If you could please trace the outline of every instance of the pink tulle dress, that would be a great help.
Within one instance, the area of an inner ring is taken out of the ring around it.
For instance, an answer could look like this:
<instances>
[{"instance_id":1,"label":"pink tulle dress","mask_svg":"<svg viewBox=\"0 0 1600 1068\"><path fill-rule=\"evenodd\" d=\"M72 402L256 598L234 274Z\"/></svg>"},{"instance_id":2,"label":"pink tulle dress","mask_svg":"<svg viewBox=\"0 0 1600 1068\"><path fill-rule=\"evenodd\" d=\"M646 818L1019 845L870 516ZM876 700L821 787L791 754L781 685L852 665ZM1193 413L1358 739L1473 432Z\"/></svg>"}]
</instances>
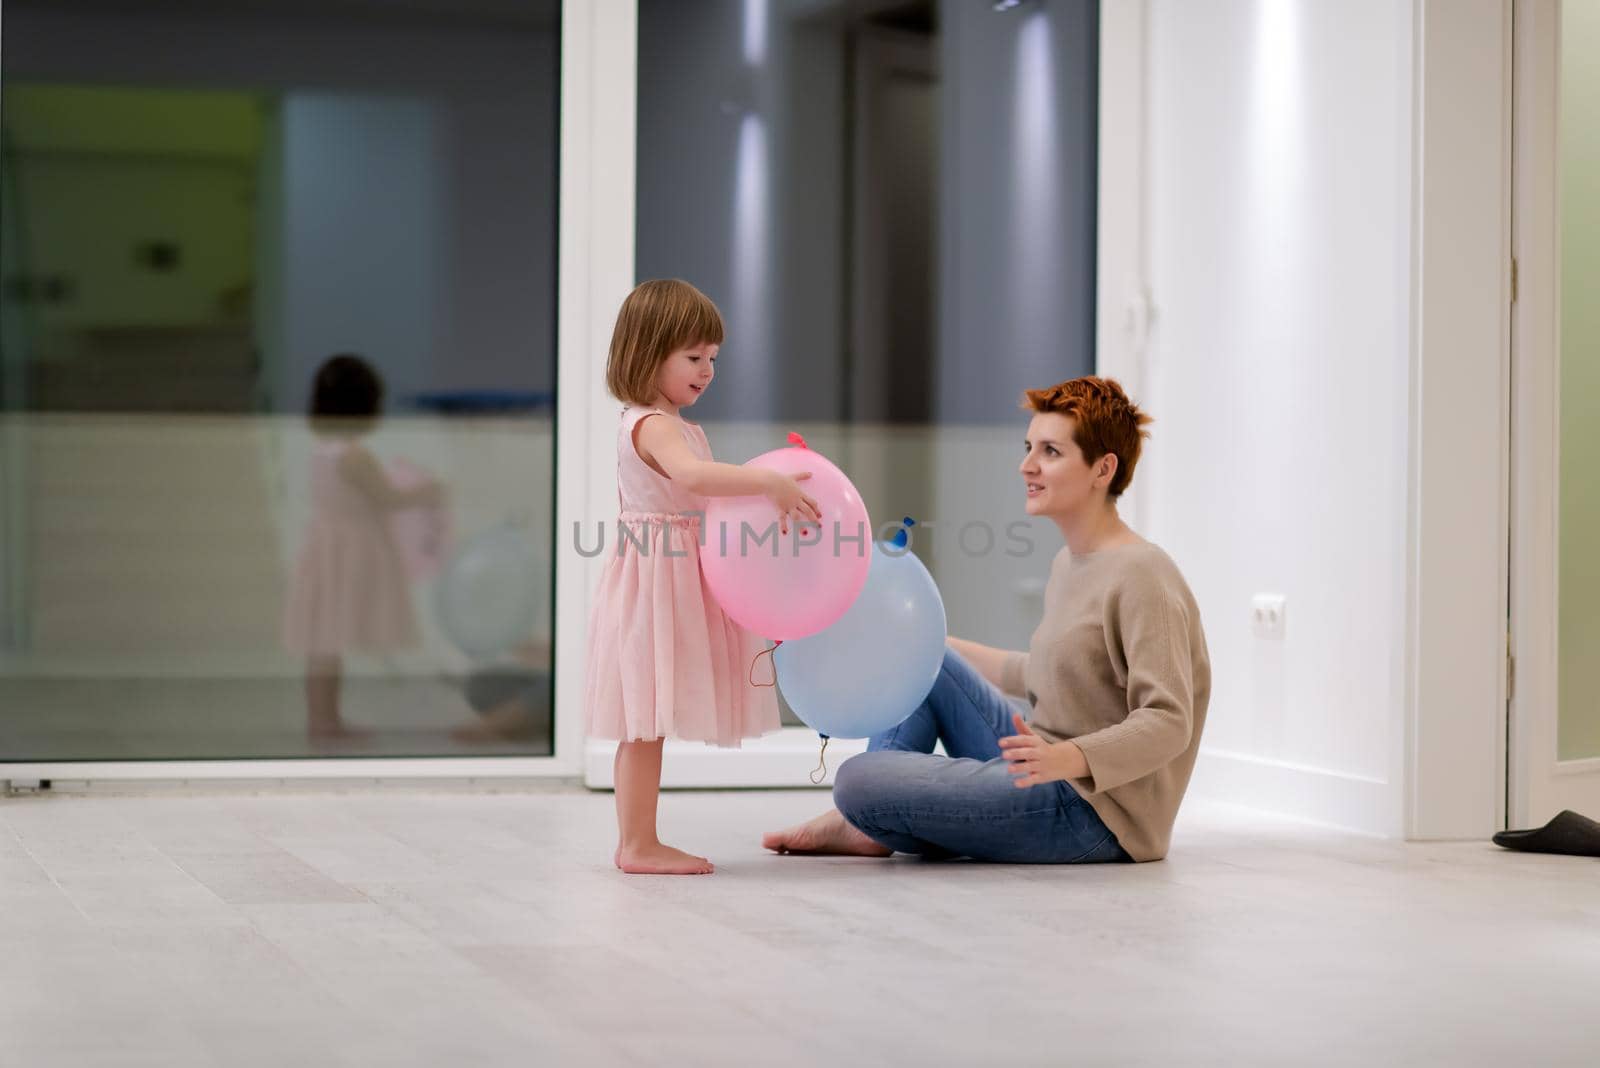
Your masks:
<instances>
[{"instance_id":1,"label":"pink tulle dress","mask_svg":"<svg viewBox=\"0 0 1600 1068\"><path fill-rule=\"evenodd\" d=\"M407 570L393 538L389 514L341 474L340 461L353 442L325 439L317 442L310 462L312 513L296 563L286 606L283 631L284 645L292 654L330 656L358 652L384 653L410 647L419 641Z\"/></svg>"},{"instance_id":2,"label":"pink tulle dress","mask_svg":"<svg viewBox=\"0 0 1600 1068\"><path fill-rule=\"evenodd\" d=\"M619 740L651 740L665 736L737 748L742 740L776 730L781 726L774 689L750 682L752 664L769 644L729 619L713 597L702 576L698 552L700 520L685 513L704 510L706 500L684 490L643 462L634 447L634 427L647 416L674 419L692 451L705 461L713 457L703 430L653 408L625 408L617 436L620 516L606 533L604 570L590 616L585 695L586 727L590 737ZM772 667L768 661L756 667L756 679L771 682Z\"/></svg>"}]
</instances>

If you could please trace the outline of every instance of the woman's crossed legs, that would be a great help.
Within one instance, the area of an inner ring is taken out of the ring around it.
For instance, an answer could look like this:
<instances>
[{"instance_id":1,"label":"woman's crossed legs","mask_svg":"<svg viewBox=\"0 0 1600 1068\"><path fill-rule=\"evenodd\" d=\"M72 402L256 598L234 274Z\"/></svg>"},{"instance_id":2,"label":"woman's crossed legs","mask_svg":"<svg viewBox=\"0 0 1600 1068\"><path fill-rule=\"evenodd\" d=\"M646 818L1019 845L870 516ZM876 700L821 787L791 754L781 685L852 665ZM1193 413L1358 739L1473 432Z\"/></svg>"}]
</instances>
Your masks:
<instances>
[{"instance_id":1,"label":"woman's crossed legs","mask_svg":"<svg viewBox=\"0 0 1600 1068\"><path fill-rule=\"evenodd\" d=\"M1064 781L1017 789L1000 754L999 739L1015 732L1010 716L1017 707L956 653L947 649L938 679L926 699L902 724L870 739L868 752L847 760L838 770L833 793L835 809L797 827L764 836L763 846L781 852L887 856L894 850L934 858L961 856L1008 863L1075 863L1129 859L1091 806ZM932 754L940 740L948 756Z\"/></svg>"}]
</instances>

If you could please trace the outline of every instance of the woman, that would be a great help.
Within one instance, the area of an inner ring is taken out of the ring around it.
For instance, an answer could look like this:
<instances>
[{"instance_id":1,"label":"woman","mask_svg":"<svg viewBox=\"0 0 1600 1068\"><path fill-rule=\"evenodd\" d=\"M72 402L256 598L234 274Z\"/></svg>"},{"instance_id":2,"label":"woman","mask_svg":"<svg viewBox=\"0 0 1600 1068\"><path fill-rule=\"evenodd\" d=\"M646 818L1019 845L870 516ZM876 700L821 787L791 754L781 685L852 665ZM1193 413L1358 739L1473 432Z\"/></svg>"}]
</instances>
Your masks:
<instances>
[{"instance_id":1,"label":"woman","mask_svg":"<svg viewBox=\"0 0 1600 1068\"><path fill-rule=\"evenodd\" d=\"M939 678L923 703L904 723L870 740L868 751L845 762L837 772L833 810L791 829L766 835L762 844L778 852L887 856L894 852L1018 863L1069 863L1161 860L1196 758L1209 697L1209 664L1197 604L1173 561L1160 549L1139 536L1117 514L1117 500L1131 481L1149 420L1113 380L1085 377L1025 393L1023 407L1033 413L1020 472L1025 485L1027 514L1049 517L1067 542L1052 563L1042 618L1026 652L1010 652L952 637ZM941 739L949 756L932 755Z\"/></svg>"}]
</instances>

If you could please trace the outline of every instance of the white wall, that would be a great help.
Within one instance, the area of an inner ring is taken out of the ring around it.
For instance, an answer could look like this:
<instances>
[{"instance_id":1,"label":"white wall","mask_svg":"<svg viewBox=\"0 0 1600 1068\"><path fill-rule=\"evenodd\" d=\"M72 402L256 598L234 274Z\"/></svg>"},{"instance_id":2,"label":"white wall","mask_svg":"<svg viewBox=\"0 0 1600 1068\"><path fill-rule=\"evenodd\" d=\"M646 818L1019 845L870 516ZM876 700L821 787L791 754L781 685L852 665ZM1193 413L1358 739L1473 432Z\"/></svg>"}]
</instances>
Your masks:
<instances>
[{"instance_id":1,"label":"white wall","mask_svg":"<svg viewBox=\"0 0 1600 1068\"><path fill-rule=\"evenodd\" d=\"M1147 5L1148 242L1155 317L1142 399L1158 420L1140 472L1146 533L1172 553L1194 589L1204 616L1214 673L1210 718L1195 789L1379 832L1398 832L1399 753L1405 695L1412 63L1412 6L1399 0L1241 2L1154 0ZM1251 598L1263 591L1287 597L1287 631L1282 642L1252 637Z\"/></svg>"}]
</instances>

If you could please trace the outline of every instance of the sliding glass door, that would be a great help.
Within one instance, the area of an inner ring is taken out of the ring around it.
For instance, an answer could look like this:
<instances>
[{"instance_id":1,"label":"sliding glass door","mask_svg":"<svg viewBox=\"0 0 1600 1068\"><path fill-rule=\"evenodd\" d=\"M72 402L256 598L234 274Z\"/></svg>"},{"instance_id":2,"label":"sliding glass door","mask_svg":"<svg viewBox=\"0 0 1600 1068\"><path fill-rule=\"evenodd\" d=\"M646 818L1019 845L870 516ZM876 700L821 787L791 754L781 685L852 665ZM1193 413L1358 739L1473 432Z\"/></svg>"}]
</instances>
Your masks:
<instances>
[{"instance_id":1,"label":"sliding glass door","mask_svg":"<svg viewBox=\"0 0 1600 1068\"><path fill-rule=\"evenodd\" d=\"M204 5L56 0L5 4L0 173L4 301L0 388L0 765L63 763L551 755L560 16L557 0L282 5L241 0Z\"/></svg>"},{"instance_id":2,"label":"sliding glass door","mask_svg":"<svg viewBox=\"0 0 1600 1068\"><path fill-rule=\"evenodd\" d=\"M1024 647L1041 610L1043 580L1060 536L1025 519L1017 468L1025 422L1017 409L1021 391L1091 372L1094 360L1098 4L1083 0L997 11L989 3L765 0L638 0L636 278L687 278L717 301L728 325L714 386L686 417L703 424L718 459L740 462L783 444L791 430L840 465L860 489L874 525L914 518L913 547L938 580L952 633L1004 647ZM785 709L790 734L715 756L689 746L666 770L682 784L799 783L816 761L816 737ZM1009 523L1031 530L1031 552L1007 553ZM588 765L591 781L606 782L610 765L598 751Z\"/></svg>"}]
</instances>

